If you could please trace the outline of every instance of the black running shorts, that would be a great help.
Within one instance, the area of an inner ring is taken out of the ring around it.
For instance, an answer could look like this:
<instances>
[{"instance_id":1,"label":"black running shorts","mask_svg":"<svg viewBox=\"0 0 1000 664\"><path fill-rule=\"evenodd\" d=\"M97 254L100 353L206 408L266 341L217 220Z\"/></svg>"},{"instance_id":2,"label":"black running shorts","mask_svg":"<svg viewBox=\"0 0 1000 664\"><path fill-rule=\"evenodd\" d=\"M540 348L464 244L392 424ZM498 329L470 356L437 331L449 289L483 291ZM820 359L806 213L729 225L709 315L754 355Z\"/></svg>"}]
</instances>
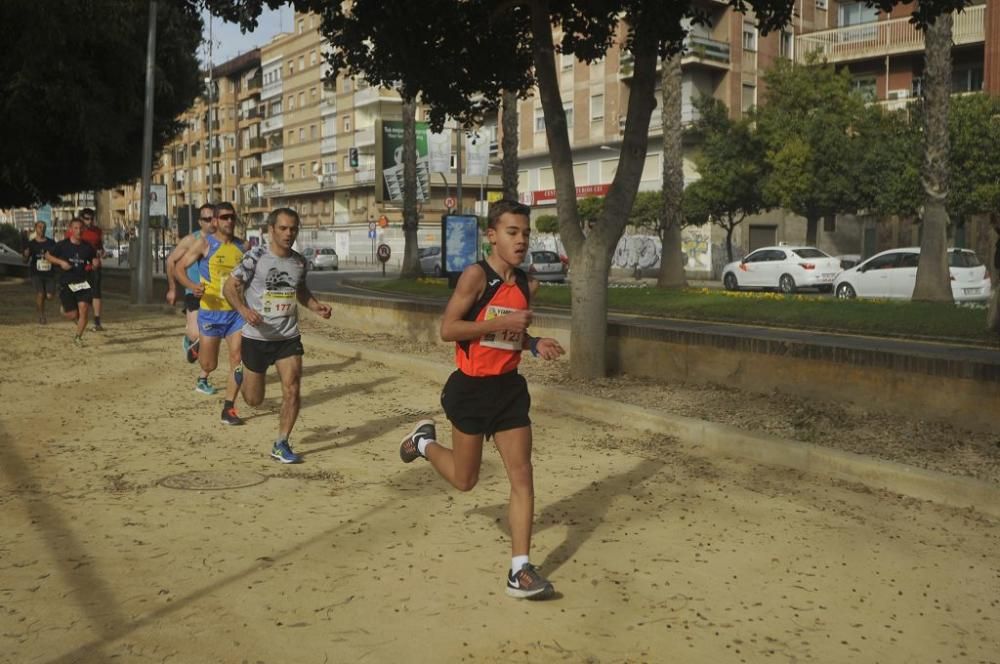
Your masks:
<instances>
[{"instance_id":1,"label":"black running shorts","mask_svg":"<svg viewBox=\"0 0 1000 664\"><path fill-rule=\"evenodd\" d=\"M471 435L484 434L488 439L497 432L530 426L529 412L531 401L525 379L515 370L500 375L484 377L471 377L456 369L448 379L441 393L441 403L448 419L459 431Z\"/></svg>"},{"instance_id":2,"label":"black running shorts","mask_svg":"<svg viewBox=\"0 0 1000 664\"><path fill-rule=\"evenodd\" d=\"M287 340L263 341L249 338L244 335L241 346L242 362L245 368L255 373L266 373L267 369L277 361L288 357L305 355L300 336Z\"/></svg>"},{"instance_id":3,"label":"black running shorts","mask_svg":"<svg viewBox=\"0 0 1000 664\"><path fill-rule=\"evenodd\" d=\"M57 292L57 283L56 276L50 272L31 273L31 279L35 292L43 294L50 297Z\"/></svg>"},{"instance_id":4,"label":"black running shorts","mask_svg":"<svg viewBox=\"0 0 1000 664\"><path fill-rule=\"evenodd\" d=\"M197 312L200 307L200 298L192 293L185 293L184 298L184 306L183 310L185 313L190 312Z\"/></svg>"},{"instance_id":5,"label":"black running shorts","mask_svg":"<svg viewBox=\"0 0 1000 664\"><path fill-rule=\"evenodd\" d=\"M101 299L102 272L102 268L97 268L88 273L88 281L91 285L91 297L94 299Z\"/></svg>"},{"instance_id":6,"label":"black running shorts","mask_svg":"<svg viewBox=\"0 0 1000 664\"><path fill-rule=\"evenodd\" d=\"M78 311L78 303L84 302L91 303L93 298L92 288L79 290L75 292L71 290L68 284L62 284L59 288L59 297L63 311L67 313Z\"/></svg>"}]
</instances>

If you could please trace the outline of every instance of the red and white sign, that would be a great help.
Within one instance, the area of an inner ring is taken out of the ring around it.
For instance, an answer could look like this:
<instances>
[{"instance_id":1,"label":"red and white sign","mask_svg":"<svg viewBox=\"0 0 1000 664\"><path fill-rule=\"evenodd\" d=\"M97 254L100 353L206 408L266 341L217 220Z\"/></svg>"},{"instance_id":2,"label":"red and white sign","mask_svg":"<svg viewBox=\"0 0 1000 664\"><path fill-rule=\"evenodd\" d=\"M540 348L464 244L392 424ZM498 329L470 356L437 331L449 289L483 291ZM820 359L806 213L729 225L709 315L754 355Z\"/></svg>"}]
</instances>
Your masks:
<instances>
[{"instance_id":1,"label":"red and white sign","mask_svg":"<svg viewBox=\"0 0 1000 664\"><path fill-rule=\"evenodd\" d=\"M445 207L449 210L455 208L456 204L456 199L453 197L447 197L444 202Z\"/></svg>"},{"instance_id":2,"label":"red and white sign","mask_svg":"<svg viewBox=\"0 0 1000 664\"><path fill-rule=\"evenodd\" d=\"M548 189L521 193L521 202L533 206L542 205L554 205L557 201L557 193L555 189ZM596 196L605 196L610 188L610 184L598 184L596 185L585 185L576 187L576 199L581 199Z\"/></svg>"}]
</instances>

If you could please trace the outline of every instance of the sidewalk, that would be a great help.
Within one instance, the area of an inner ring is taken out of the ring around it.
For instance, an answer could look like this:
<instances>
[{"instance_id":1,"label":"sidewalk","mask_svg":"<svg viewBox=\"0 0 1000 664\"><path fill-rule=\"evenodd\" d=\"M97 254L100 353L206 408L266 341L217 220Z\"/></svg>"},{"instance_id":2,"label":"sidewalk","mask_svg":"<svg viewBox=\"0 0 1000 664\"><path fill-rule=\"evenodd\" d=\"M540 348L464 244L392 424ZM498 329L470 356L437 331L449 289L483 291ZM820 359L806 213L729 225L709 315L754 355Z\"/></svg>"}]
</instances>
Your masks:
<instances>
[{"instance_id":1,"label":"sidewalk","mask_svg":"<svg viewBox=\"0 0 1000 664\"><path fill-rule=\"evenodd\" d=\"M1000 638L992 620L996 573L994 523L980 516L816 476L699 453L673 437L592 421L576 407L571 416L550 404L534 409L537 525L532 558L554 582L560 595L546 603L518 603L502 593L509 554L504 515L508 489L499 455L487 445L480 485L467 494L450 491L425 463L400 464L396 446L409 425L427 415L440 418L439 377L414 374L352 354L333 353L318 331L307 330L302 414L292 441L306 461L300 466L278 466L265 456L277 423L276 383L260 409L239 406L249 423L236 429L218 423L219 400L193 393L194 370L180 358L181 317L108 306L106 335L87 334L87 346L66 362L68 325L33 325L28 290L0 281L8 368L0 385L2 456L0 467L1 652L12 662L293 662L316 661L424 662L661 661L666 653L692 664L780 657L802 661L990 661L1000 650Z\"/></svg>"}]
</instances>

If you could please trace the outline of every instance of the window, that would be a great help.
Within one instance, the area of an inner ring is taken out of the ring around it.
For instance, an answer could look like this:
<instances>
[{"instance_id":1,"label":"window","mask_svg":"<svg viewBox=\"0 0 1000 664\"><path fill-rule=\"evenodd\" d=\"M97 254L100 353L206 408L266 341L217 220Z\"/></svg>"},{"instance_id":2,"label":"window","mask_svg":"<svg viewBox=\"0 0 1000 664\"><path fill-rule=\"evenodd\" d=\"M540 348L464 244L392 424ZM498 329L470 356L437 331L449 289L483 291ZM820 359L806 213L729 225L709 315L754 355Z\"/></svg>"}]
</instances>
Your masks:
<instances>
[{"instance_id":1,"label":"window","mask_svg":"<svg viewBox=\"0 0 1000 664\"><path fill-rule=\"evenodd\" d=\"M828 0L815 0L815 4L816 8L823 10L826 10L828 6Z\"/></svg>"},{"instance_id":2,"label":"window","mask_svg":"<svg viewBox=\"0 0 1000 664\"><path fill-rule=\"evenodd\" d=\"M876 87L876 78L873 76L859 76L852 79L851 84L852 91L858 93L864 101L869 102L876 100L877 96Z\"/></svg>"},{"instance_id":3,"label":"window","mask_svg":"<svg viewBox=\"0 0 1000 664\"><path fill-rule=\"evenodd\" d=\"M294 166L290 165L288 168L288 179L294 179L295 177L295 171Z\"/></svg>"},{"instance_id":4,"label":"window","mask_svg":"<svg viewBox=\"0 0 1000 664\"><path fill-rule=\"evenodd\" d=\"M298 66L300 70L304 70L305 66L305 62L304 55L300 55L298 59Z\"/></svg>"},{"instance_id":5,"label":"window","mask_svg":"<svg viewBox=\"0 0 1000 664\"><path fill-rule=\"evenodd\" d=\"M310 139L313 140L317 138L317 126L315 125L310 125L309 133L310 135Z\"/></svg>"},{"instance_id":6,"label":"window","mask_svg":"<svg viewBox=\"0 0 1000 664\"><path fill-rule=\"evenodd\" d=\"M560 55L561 69L565 71L572 69L574 64L575 56L571 54L564 53Z\"/></svg>"},{"instance_id":7,"label":"window","mask_svg":"<svg viewBox=\"0 0 1000 664\"><path fill-rule=\"evenodd\" d=\"M604 119L604 94L596 94L590 96L590 118L592 122L599 121Z\"/></svg>"},{"instance_id":8,"label":"window","mask_svg":"<svg viewBox=\"0 0 1000 664\"><path fill-rule=\"evenodd\" d=\"M348 156L345 155L342 159L342 168L345 172L349 171L350 167L349 166Z\"/></svg>"},{"instance_id":9,"label":"window","mask_svg":"<svg viewBox=\"0 0 1000 664\"><path fill-rule=\"evenodd\" d=\"M749 112L756 105L756 86L751 84L742 84L742 90L741 109L744 114Z\"/></svg>"},{"instance_id":10,"label":"window","mask_svg":"<svg viewBox=\"0 0 1000 664\"><path fill-rule=\"evenodd\" d=\"M306 167L304 163L303 163L299 165L299 171L300 177L304 178L306 175Z\"/></svg>"},{"instance_id":11,"label":"window","mask_svg":"<svg viewBox=\"0 0 1000 664\"><path fill-rule=\"evenodd\" d=\"M316 174L319 173L318 163L316 161L312 161L310 165L310 169L312 173Z\"/></svg>"},{"instance_id":12,"label":"window","mask_svg":"<svg viewBox=\"0 0 1000 664\"><path fill-rule=\"evenodd\" d=\"M300 19L298 22L298 33L301 34L305 31L304 30L305 24L304 19Z\"/></svg>"},{"instance_id":13,"label":"window","mask_svg":"<svg viewBox=\"0 0 1000 664\"><path fill-rule=\"evenodd\" d=\"M543 132L545 131L545 126L544 111L540 107L534 109L534 129L536 133Z\"/></svg>"},{"instance_id":14,"label":"window","mask_svg":"<svg viewBox=\"0 0 1000 664\"><path fill-rule=\"evenodd\" d=\"M983 87L984 70L982 62L978 63L972 63L955 65L952 74L952 92L957 93L982 91Z\"/></svg>"},{"instance_id":15,"label":"window","mask_svg":"<svg viewBox=\"0 0 1000 664\"><path fill-rule=\"evenodd\" d=\"M862 266L865 271L870 270L890 269L895 267L903 254L896 252L875 257L871 259Z\"/></svg>"},{"instance_id":16,"label":"window","mask_svg":"<svg viewBox=\"0 0 1000 664\"><path fill-rule=\"evenodd\" d=\"M840 26L844 27L848 26L874 22L878 20L878 8L874 7L869 7L863 2L842 2L839 4L838 17Z\"/></svg>"},{"instance_id":17,"label":"window","mask_svg":"<svg viewBox=\"0 0 1000 664\"><path fill-rule=\"evenodd\" d=\"M294 143L294 130L289 129L291 130L288 130L288 139L287 141L290 146Z\"/></svg>"},{"instance_id":18,"label":"window","mask_svg":"<svg viewBox=\"0 0 1000 664\"><path fill-rule=\"evenodd\" d=\"M972 268L982 265L975 252L971 251L953 250L949 252L949 267Z\"/></svg>"},{"instance_id":19,"label":"window","mask_svg":"<svg viewBox=\"0 0 1000 664\"><path fill-rule=\"evenodd\" d=\"M290 94L287 101L287 105L290 110L293 110L295 107L295 96Z\"/></svg>"},{"instance_id":20,"label":"window","mask_svg":"<svg viewBox=\"0 0 1000 664\"><path fill-rule=\"evenodd\" d=\"M310 98L313 103L315 103L317 98L317 89L318 88L314 87L310 89Z\"/></svg>"},{"instance_id":21,"label":"window","mask_svg":"<svg viewBox=\"0 0 1000 664\"><path fill-rule=\"evenodd\" d=\"M343 131L348 134L351 130L351 121L350 117L345 117L343 120Z\"/></svg>"},{"instance_id":22,"label":"window","mask_svg":"<svg viewBox=\"0 0 1000 664\"><path fill-rule=\"evenodd\" d=\"M298 103L300 108L305 106L305 93L303 92L299 92L298 95Z\"/></svg>"},{"instance_id":23,"label":"window","mask_svg":"<svg viewBox=\"0 0 1000 664\"><path fill-rule=\"evenodd\" d=\"M914 268L918 267L919 259L919 253L904 253L898 263L896 267L903 268Z\"/></svg>"},{"instance_id":24,"label":"window","mask_svg":"<svg viewBox=\"0 0 1000 664\"><path fill-rule=\"evenodd\" d=\"M794 38L792 32L786 30L782 30L779 37L779 55L782 57L792 59L793 55Z\"/></svg>"},{"instance_id":25,"label":"window","mask_svg":"<svg viewBox=\"0 0 1000 664\"><path fill-rule=\"evenodd\" d=\"M295 67L293 59L288 62L288 68L289 76L294 75L295 71Z\"/></svg>"},{"instance_id":26,"label":"window","mask_svg":"<svg viewBox=\"0 0 1000 664\"><path fill-rule=\"evenodd\" d=\"M316 50L314 49L310 54L310 64L314 67L317 63L318 59Z\"/></svg>"},{"instance_id":27,"label":"window","mask_svg":"<svg viewBox=\"0 0 1000 664\"><path fill-rule=\"evenodd\" d=\"M757 29L752 23L744 22L743 26L742 37L743 50L753 52L757 50Z\"/></svg>"},{"instance_id":28,"label":"window","mask_svg":"<svg viewBox=\"0 0 1000 664\"><path fill-rule=\"evenodd\" d=\"M269 113L271 117L282 114L282 102L280 99L271 103Z\"/></svg>"},{"instance_id":29,"label":"window","mask_svg":"<svg viewBox=\"0 0 1000 664\"><path fill-rule=\"evenodd\" d=\"M298 131L298 136L299 142L303 142L305 139L305 129L304 127L300 127Z\"/></svg>"},{"instance_id":30,"label":"window","mask_svg":"<svg viewBox=\"0 0 1000 664\"><path fill-rule=\"evenodd\" d=\"M573 122L574 118L573 101L563 102L563 108L566 118L566 122L567 128L573 128Z\"/></svg>"}]
</instances>

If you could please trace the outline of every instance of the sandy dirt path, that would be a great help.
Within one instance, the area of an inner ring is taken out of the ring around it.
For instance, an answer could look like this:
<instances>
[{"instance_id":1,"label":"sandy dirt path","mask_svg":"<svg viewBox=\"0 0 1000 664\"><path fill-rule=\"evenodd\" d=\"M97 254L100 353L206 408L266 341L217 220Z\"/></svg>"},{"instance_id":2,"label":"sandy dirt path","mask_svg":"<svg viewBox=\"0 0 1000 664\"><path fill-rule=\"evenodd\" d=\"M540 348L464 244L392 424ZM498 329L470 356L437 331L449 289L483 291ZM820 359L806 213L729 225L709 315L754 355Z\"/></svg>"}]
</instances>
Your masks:
<instances>
[{"instance_id":1,"label":"sandy dirt path","mask_svg":"<svg viewBox=\"0 0 1000 664\"><path fill-rule=\"evenodd\" d=\"M509 549L504 516L507 487L498 455L489 447L479 486L467 495L451 491L424 462L399 463L397 443L415 418L439 415L439 384L388 367L324 352L306 336L304 407L292 442L306 463L282 467L266 457L277 422L276 383L261 409L241 408L248 425L229 429L218 423L219 400L192 392L195 371L180 358L181 317L126 309L120 300L109 301L105 335L88 334L84 350L71 347L69 324L35 325L25 285L0 281L3 352L0 403L0 661L13 662L595 662L1000 662L1000 538L997 523L976 515L819 478L723 458L705 458L677 442L588 422L584 415L535 410L537 521L533 559L560 591L554 600L537 603L511 601L502 590Z\"/></svg>"}]
</instances>

